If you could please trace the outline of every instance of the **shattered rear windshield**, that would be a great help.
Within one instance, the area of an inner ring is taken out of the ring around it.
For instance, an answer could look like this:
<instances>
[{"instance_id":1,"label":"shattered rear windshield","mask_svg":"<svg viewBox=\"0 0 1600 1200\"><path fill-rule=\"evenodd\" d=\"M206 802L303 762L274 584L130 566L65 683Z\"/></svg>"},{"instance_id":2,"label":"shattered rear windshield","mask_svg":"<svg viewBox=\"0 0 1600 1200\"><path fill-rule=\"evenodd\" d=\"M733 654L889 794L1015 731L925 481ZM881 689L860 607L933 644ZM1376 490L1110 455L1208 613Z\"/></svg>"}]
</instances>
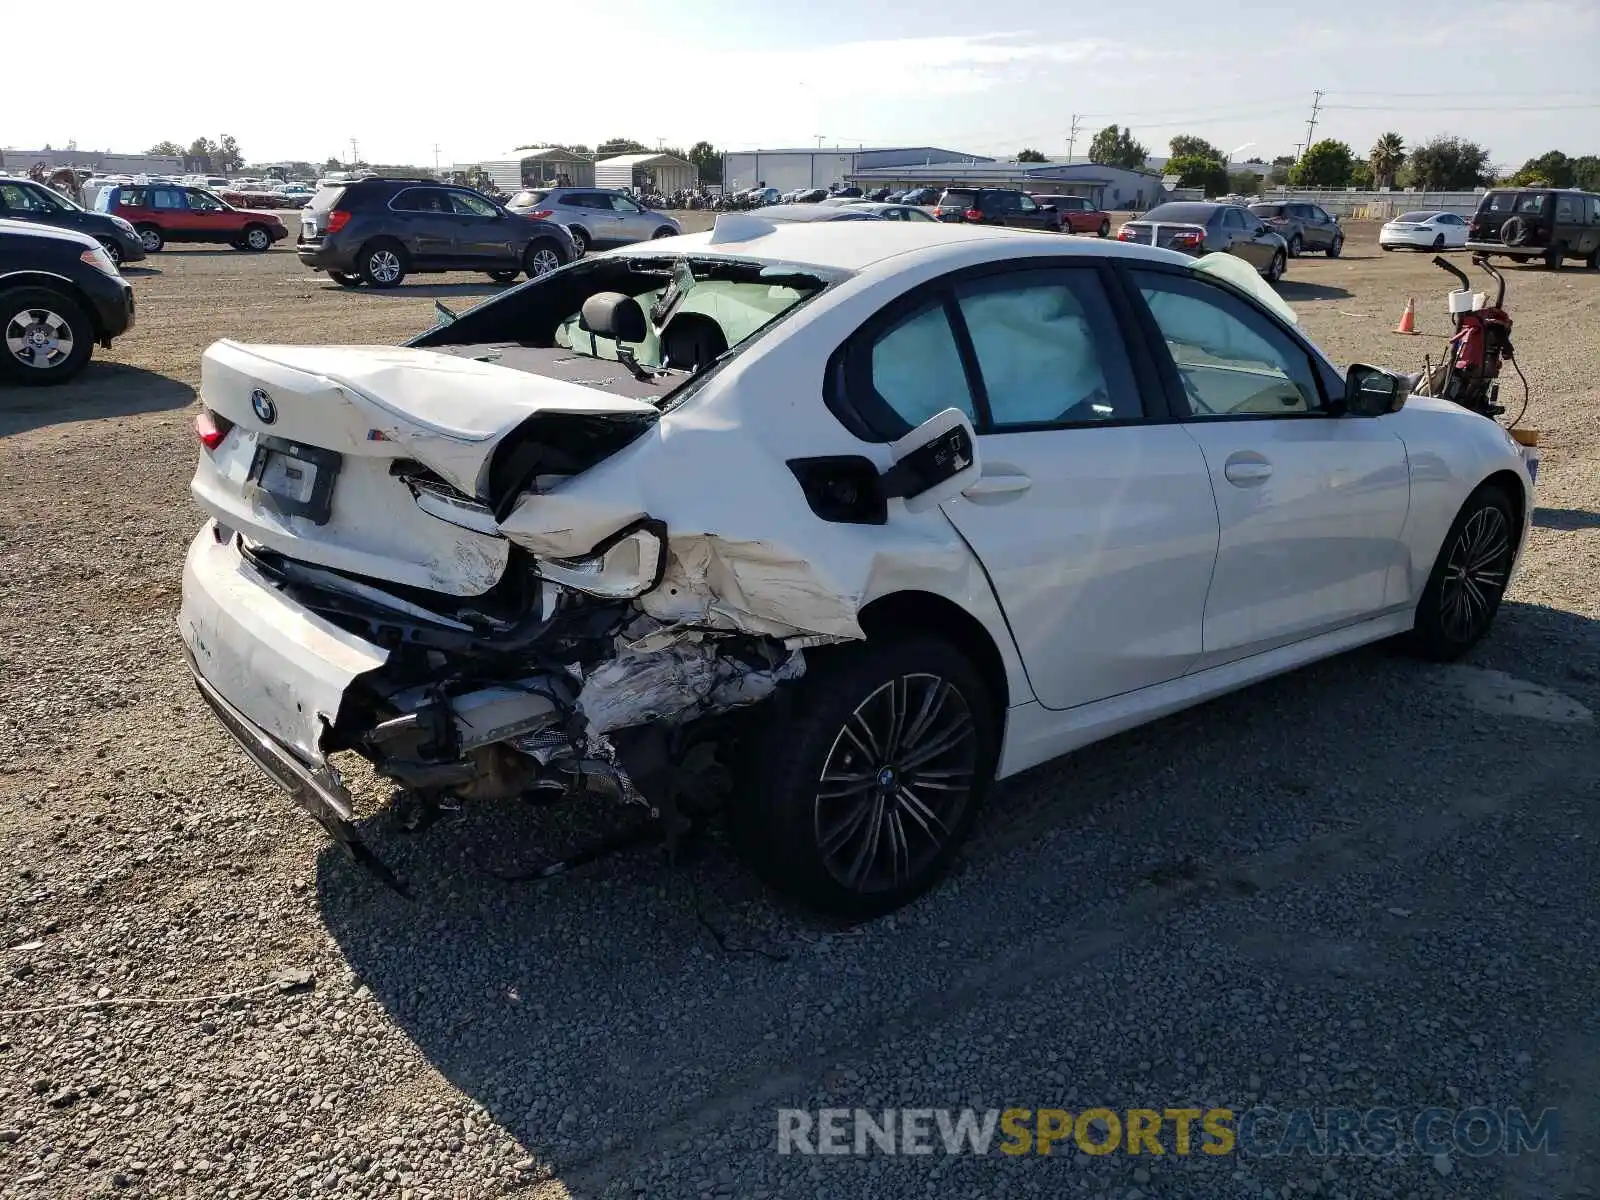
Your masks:
<instances>
[{"instance_id":1,"label":"shattered rear windshield","mask_svg":"<svg viewBox=\"0 0 1600 1200\"><path fill-rule=\"evenodd\" d=\"M588 258L497 296L416 336L406 345L492 361L500 365L624 396L662 402L771 330L777 323L840 279L843 273L753 259L642 254ZM596 328L585 320L585 302L599 297L615 328Z\"/></svg>"}]
</instances>

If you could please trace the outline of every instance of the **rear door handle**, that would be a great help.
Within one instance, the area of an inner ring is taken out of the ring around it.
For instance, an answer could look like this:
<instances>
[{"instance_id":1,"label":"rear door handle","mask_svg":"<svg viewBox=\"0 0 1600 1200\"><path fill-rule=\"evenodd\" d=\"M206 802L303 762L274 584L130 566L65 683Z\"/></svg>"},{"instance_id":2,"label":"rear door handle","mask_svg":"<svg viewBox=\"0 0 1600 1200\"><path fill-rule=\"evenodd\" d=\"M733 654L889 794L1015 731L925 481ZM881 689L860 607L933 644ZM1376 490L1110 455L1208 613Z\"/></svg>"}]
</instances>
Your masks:
<instances>
[{"instance_id":1,"label":"rear door handle","mask_svg":"<svg viewBox=\"0 0 1600 1200\"><path fill-rule=\"evenodd\" d=\"M1021 474L980 475L980 478L963 490L963 494L972 497L1024 492L1031 487L1031 478Z\"/></svg>"},{"instance_id":2,"label":"rear door handle","mask_svg":"<svg viewBox=\"0 0 1600 1200\"><path fill-rule=\"evenodd\" d=\"M1272 474L1272 465L1262 460L1251 458L1242 458L1235 460L1231 460L1225 464L1224 475L1229 482L1237 486L1253 486L1265 482Z\"/></svg>"}]
</instances>

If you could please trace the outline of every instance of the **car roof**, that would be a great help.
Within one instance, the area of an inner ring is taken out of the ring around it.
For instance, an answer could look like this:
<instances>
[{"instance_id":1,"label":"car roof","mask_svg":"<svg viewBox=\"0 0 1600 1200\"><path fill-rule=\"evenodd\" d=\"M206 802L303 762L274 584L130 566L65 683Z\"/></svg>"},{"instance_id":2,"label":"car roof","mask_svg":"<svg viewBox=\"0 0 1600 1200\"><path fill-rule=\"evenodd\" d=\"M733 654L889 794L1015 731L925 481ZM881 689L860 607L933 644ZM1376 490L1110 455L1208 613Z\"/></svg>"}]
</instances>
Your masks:
<instances>
[{"instance_id":1,"label":"car roof","mask_svg":"<svg viewBox=\"0 0 1600 1200\"><path fill-rule=\"evenodd\" d=\"M713 231L685 235L605 252L616 257L645 253L722 255L776 261L845 272L857 272L889 259L913 254L919 262L963 259L973 243L1003 243L1063 256L1118 257L1148 261L1192 263L1191 259L1168 250L1116 241L1063 237L1050 233L1001 227L930 222L860 221L777 221L765 219L758 210L720 215Z\"/></svg>"},{"instance_id":2,"label":"car roof","mask_svg":"<svg viewBox=\"0 0 1600 1200\"><path fill-rule=\"evenodd\" d=\"M0 218L0 234L14 234L48 240L75 242L87 248L98 248L100 243L91 236L62 227L10 219Z\"/></svg>"}]
</instances>

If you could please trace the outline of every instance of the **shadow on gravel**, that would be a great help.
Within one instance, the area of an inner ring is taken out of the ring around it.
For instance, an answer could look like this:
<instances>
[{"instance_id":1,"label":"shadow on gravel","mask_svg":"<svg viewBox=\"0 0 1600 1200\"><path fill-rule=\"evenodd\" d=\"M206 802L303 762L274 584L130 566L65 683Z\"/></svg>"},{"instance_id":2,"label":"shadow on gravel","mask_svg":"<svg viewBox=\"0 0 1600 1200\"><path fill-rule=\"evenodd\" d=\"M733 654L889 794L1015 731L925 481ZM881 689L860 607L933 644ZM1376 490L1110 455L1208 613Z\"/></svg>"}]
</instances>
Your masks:
<instances>
[{"instance_id":1,"label":"shadow on gravel","mask_svg":"<svg viewBox=\"0 0 1600 1200\"><path fill-rule=\"evenodd\" d=\"M69 383L50 387L24 387L0 386L0 437L56 424L130 415L183 407L192 402L195 392L193 386L154 372L124 364L92 360L81 374Z\"/></svg>"},{"instance_id":2,"label":"shadow on gravel","mask_svg":"<svg viewBox=\"0 0 1600 1200\"><path fill-rule=\"evenodd\" d=\"M1285 279L1277 285L1278 294L1286 301L1313 301L1351 298L1352 293L1342 287Z\"/></svg>"},{"instance_id":3,"label":"shadow on gravel","mask_svg":"<svg viewBox=\"0 0 1600 1200\"><path fill-rule=\"evenodd\" d=\"M1562 509L1540 508L1535 510L1532 521L1535 526L1547 529L1563 531L1571 531L1600 528L1600 513L1578 509Z\"/></svg>"},{"instance_id":4,"label":"shadow on gravel","mask_svg":"<svg viewBox=\"0 0 1600 1200\"><path fill-rule=\"evenodd\" d=\"M547 883L509 883L495 876L527 868L625 820L615 806L587 802L544 808L468 804L421 834L401 834L385 813L363 819L363 836L412 888L409 901L389 891L328 847L317 860L320 915L350 966L349 987L365 986L438 1072L582 1196L648 1171L651 1157L754 1115L764 1124L773 1107L813 1094L841 1065L869 1060L907 1030L934 1037L942 1025L1004 1004L1036 984L1099 968L1094 960L1147 933L1165 905L1271 904L1277 888L1315 886L1324 872L1365 869L1365 853L1388 853L1418 816L1437 815L1447 837L1456 793L1505 788L1542 744L1567 757L1578 734L1487 716L1456 699L1452 671L1376 645L1287 675L1108 740L1003 783L953 877L905 911L854 931L819 924L774 900L733 855L716 830L695 860L670 868L653 849L624 854ZM1600 622L1553 609L1510 603L1471 663L1516 674L1600 672ZM1332 837L1331 866L1275 858ZM1350 744L1332 735L1354 715L1377 736Z\"/></svg>"},{"instance_id":5,"label":"shadow on gravel","mask_svg":"<svg viewBox=\"0 0 1600 1200\"><path fill-rule=\"evenodd\" d=\"M515 281L505 284L489 282L470 284L427 284L419 285L403 284L399 287L384 289L374 289L364 284L356 288L348 288L330 281L323 285L322 291L355 291L370 297L395 300L404 300L420 298L487 297L523 281L520 277Z\"/></svg>"},{"instance_id":6,"label":"shadow on gravel","mask_svg":"<svg viewBox=\"0 0 1600 1200\"><path fill-rule=\"evenodd\" d=\"M162 275L160 268L146 266L132 265L125 265L120 268L121 274L126 277L136 278Z\"/></svg>"}]
</instances>

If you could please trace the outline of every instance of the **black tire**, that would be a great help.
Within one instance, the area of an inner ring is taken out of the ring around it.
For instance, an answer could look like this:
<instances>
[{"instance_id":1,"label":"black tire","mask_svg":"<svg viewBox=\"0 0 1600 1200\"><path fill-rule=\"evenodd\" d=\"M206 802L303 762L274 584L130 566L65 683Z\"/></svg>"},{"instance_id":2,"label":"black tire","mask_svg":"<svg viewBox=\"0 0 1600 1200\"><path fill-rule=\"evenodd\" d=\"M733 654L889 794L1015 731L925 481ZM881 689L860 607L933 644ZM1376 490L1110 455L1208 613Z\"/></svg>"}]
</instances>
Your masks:
<instances>
[{"instance_id":1,"label":"black tire","mask_svg":"<svg viewBox=\"0 0 1600 1200\"><path fill-rule=\"evenodd\" d=\"M136 226L136 230L147 253L158 253L164 248L165 242L163 233L157 226L147 223Z\"/></svg>"},{"instance_id":2,"label":"black tire","mask_svg":"<svg viewBox=\"0 0 1600 1200\"><path fill-rule=\"evenodd\" d=\"M487 272L493 282L502 283L509 283L513 281L517 278L519 271L515 270L495 270Z\"/></svg>"},{"instance_id":3,"label":"black tire","mask_svg":"<svg viewBox=\"0 0 1600 1200\"><path fill-rule=\"evenodd\" d=\"M574 225L569 231L574 244L576 258L585 255L592 245L592 241L584 230Z\"/></svg>"},{"instance_id":4,"label":"black tire","mask_svg":"<svg viewBox=\"0 0 1600 1200\"><path fill-rule=\"evenodd\" d=\"M1445 242L1444 234L1438 234L1434 240L1431 247L1434 251L1438 251L1444 248Z\"/></svg>"},{"instance_id":5,"label":"black tire","mask_svg":"<svg viewBox=\"0 0 1600 1200\"><path fill-rule=\"evenodd\" d=\"M1551 246L1544 256L1544 263L1549 270L1556 271L1563 270L1565 263L1565 245L1560 242Z\"/></svg>"},{"instance_id":6,"label":"black tire","mask_svg":"<svg viewBox=\"0 0 1600 1200\"><path fill-rule=\"evenodd\" d=\"M677 231L665 226L663 226L654 231L651 240L657 240L669 237L678 236Z\"/></svg>"},{"instance_id":7,"label":"black tire","mask_svg":"<svg viewBox=\"0 0 1600 1200\"><path fill-rule=\"evenodd\" d=\"M1600 270L1600 246L1597 246L1590 254L1586 260L1586 265L1589 270Z\"/></svg>"},{"instance_id":8,"label":"black tire","mask_svg":"<svg viewBox=\"0 0 1600 1200\"><path fill-rule=\"evenodd\" d=\"M1276 251L1274 255L1265 278L1270 283L1276 284L1283 278L1286 268L1286 259L1283 251Z\"/></svg>"},{"instance_id":9,"label":"black tire","mask_svg":"<svg viewBox=\"0 0 1600 1200\"><path fill-rule=\"evenodd\" d=\"M26 386L47 386L65 383L80 373L89 361L96 336L94 326L85 310L72 296L52 288L18 287L0 291L0 377L11 383Z\"/></svg>"},{"instance_id":10,"label":"black tire","mask_svg":"<svg viewBox=\"0 0 1600 1200\"><path fill-rule=\"evenodd\" d=\"M250 225L244 229L240 239L236 246L240 250L258 253L267 251L271 248L273 239L270 230L260 225Z\"/></svg>"},{"instance_id":11,"label":"black tire","mask_svg":"<svg viewBox=\"0 0 1600 1200\"><path fill-rule=\"evenodd\" d=\"M1299 235L1295 235L1289 239L1287 250L1289 258L1298 258L1302 252L1303 244Z\"/></svg>"},{"instance_id":12,"label":"black tire","mask_svg":"<svg viewBox=\"0 0 1600 1200\"><path fill-rule=\"evenodd\" d=\"M341 286L349 288L359 287L364 280L360 274L329 270L328 277Z\"/></svg>"},{"instance_id":13,"label":"black tire","mask_svg":"<svg viewBox=\"0 0 1600 1200\"><path fill-rule=\"evenodd\" d=\"M1381 249L1385 252L1392 252L1397 248L1393 246L1384 245L1386 246L1381 246Z\"/></svg>"},{"instance_id":14,"label":"black tire","mask_svg":"<svg viewBox=\"0 0 1600 1200\"><path fill-rule=\"evenodd\" d=\"M1432 661L1452 661L1464 655L1488 632L1504 594L1520 533L1511 501L1499 486L1489 483L1470 496L1447 533L1417 607L1414 628L1406 638L1407 649Z\"/></svg>"},{"instance_id":15,"label":"black tire","mask_svg":"<svg viewBox=\"0 0 1600 1200\"><path fill-rule=\"evenodd\" d=\"M373 289L386 289L395 287L402 283L407 273L407 259L404 249L397 243L385 239L370 243L363 247L359 260L359 271L364 281Z\"/></svg>"},{"instance_id":16,"label":"black tire","mask_svg":"<svg viewBox=\"0 0 1600 1200\"><path fill-rule=\"evenodd\" d=\"M107 237L98 239L112 261L120 268L124 262L124 255L120 243L114 238Z\"/></svg>"},{"instance_id":17,"label":"black tire","mask_svg":"<svg viewBox=\"0 0 1600 1200\"><path fill-rule=\"evenodd\" d=\"M1109 220L1103 220L1099 228L1098 236L1103 239L1109 237L1110 231L1110 225Z\"/></svg>"},{"instance_id":18,"label":"black tire","mask_svg":"<svg viewBox=\"0 0 1600 1200\"><path fill-rule=\"evenodd\" d=\"M530 243L524 252L524 271L529 279L539 278L564 265L562 250L557 242L547 238L542 238Z\"/></svg>"},{"instance_id":19,"label":"black tire","mask_svg":"<svg viewBox=\"0 0 1600 1200\"><path fill-rule=\"evenodd\" d=\"M1335 236L1326 251L1327 258L1337 258L1341 255L1344 242L1342 234Z\"/></svg>"},{"instance_id":20,"label":"black tire","mask_svg":"<svg viewBox=\"0 0 1600 1200\"><path fill-rule=\"evenodd\" d=\"M942 639L918 636L813 653L810 669L793 688L780 719L766 715L745 760L742 801L733 812L735 834L757 872L772 885L814 909L850 919L865 919L904 906L946 873L973 827L992 777L998 751L998 718L984 679L963 654ZM837 778L833 796L821 794L825 775Z\"/></svg>"}]
</instances>

